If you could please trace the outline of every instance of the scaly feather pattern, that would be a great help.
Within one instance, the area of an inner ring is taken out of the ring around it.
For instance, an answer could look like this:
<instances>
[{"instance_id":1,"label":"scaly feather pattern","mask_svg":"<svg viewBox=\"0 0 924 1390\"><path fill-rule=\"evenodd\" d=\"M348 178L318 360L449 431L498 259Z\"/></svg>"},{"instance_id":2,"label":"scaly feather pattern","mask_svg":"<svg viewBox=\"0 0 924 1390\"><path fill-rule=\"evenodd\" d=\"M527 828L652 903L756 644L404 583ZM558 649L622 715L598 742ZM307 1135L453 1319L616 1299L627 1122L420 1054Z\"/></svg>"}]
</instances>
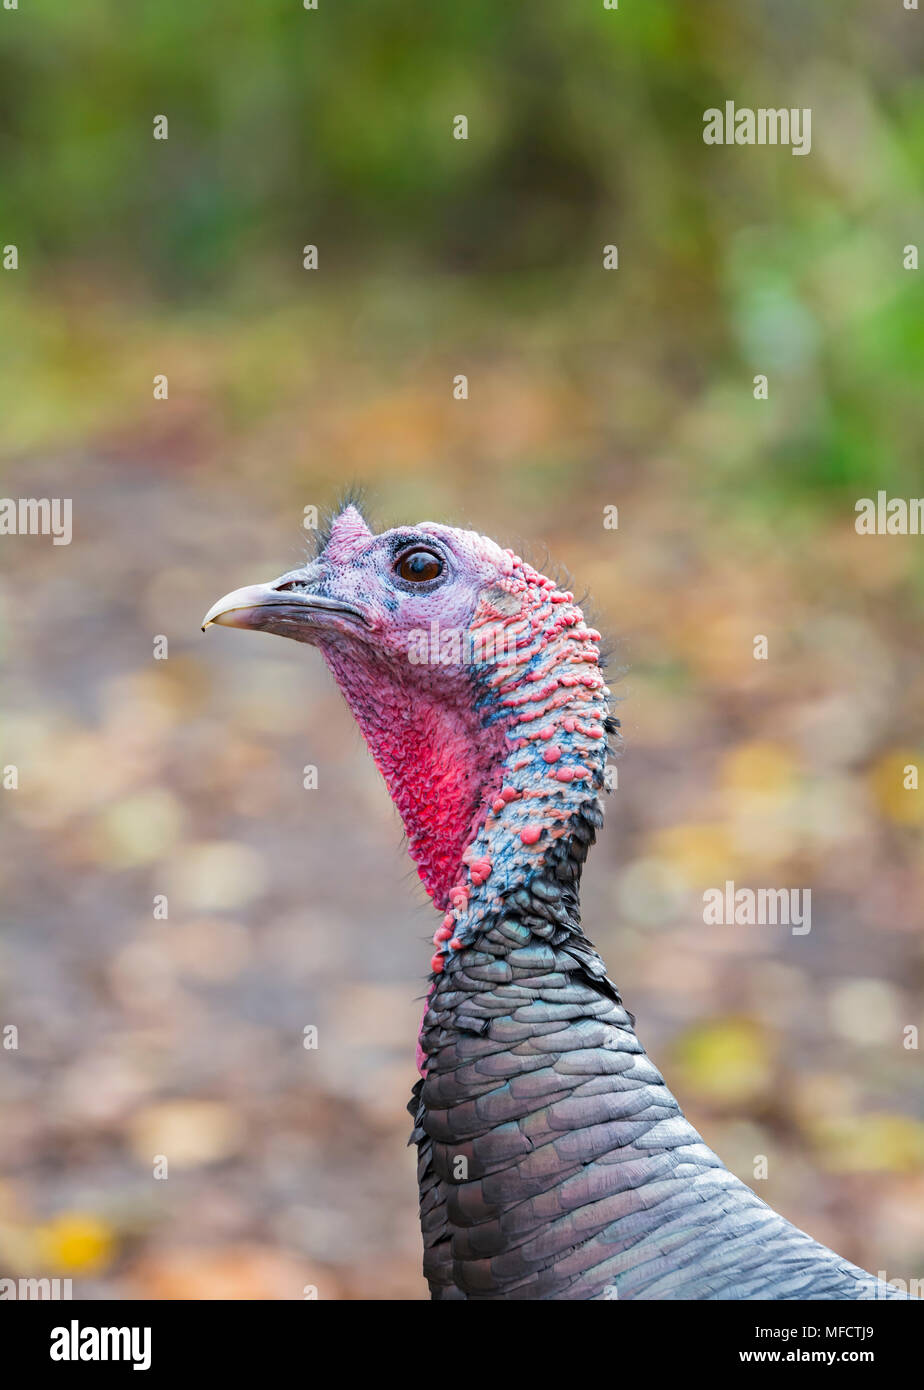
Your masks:
<instances>
[{"instance_id":1,"label":"scaly feather pattern","mask_svg":"<svg viewBox=\"0 0 924 1390\"><path fill-rule=\"evenodd\" d=\"M580 930L574 885L601 815L590 805L582 809L541 875L509 894L501 910L440 976L429 1003L421 1039L428 1065L409 1106L415 1120L425 1274L436 1299L879 1299L905 1296L824 1248L773 1211L723 1165L686 1119L635 1035L633 1024L595 951Z\"/></svg>"}]
</instances>

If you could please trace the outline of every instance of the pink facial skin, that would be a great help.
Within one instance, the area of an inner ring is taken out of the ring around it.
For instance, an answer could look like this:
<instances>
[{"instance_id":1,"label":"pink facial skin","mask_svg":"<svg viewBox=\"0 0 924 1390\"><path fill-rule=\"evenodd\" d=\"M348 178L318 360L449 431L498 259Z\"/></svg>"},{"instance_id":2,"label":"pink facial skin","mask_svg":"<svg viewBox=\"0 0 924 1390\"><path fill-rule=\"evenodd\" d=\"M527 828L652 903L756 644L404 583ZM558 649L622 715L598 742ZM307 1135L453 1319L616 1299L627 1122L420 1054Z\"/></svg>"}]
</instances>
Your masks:
<instances>
[{"instance_id":1,"label":"pink facial skin","mask_svg":"<svg viewBox=\"0 0 924 1390\"><path fill-rule=\"evenodd\" d=\"M319 633L315 639L351 707L406 827L409 851L437 908L445 908L480 811L499 779L505 747L504 729L499 723L485 729L483 712L474 707L472 668L461 663L445 665L413 664L409 656L413 633L431 633L434 621L442 631L467 632L481 597L512 571L512 558L488 539L431 522L374 536L352 506L337 518L321 560L326 574L319 588L326 596L356 605L366 615L366 629ZM450 571L442 585L422 593L393 579L394 542L405 539L408 545L434 543Z\"/></svg>"}]
</instances>

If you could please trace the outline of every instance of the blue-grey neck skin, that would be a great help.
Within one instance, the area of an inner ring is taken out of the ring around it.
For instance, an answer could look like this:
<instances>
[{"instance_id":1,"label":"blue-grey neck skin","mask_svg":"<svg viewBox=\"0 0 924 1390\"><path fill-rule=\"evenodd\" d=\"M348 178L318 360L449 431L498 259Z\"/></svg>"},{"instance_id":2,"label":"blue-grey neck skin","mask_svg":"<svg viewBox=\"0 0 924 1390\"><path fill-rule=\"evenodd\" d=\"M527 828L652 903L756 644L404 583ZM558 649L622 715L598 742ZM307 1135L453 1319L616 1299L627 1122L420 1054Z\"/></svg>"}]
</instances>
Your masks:
<instances>
[{"instance_id":1,"label":"blue-grey neck skin","mask_svg":"<svg viewBox=\"0 0 924 1390\"><path fill-rule=\"evenodd\" d=\"M867 1299L905 1296L837 1256L783 1219L726 1169L688 1122L643 1048L598 955L581 931L577 892L582 864L603 817L597 802L588 799L573 816L570 834L548 853L541 868L504 892L502 908L483 918L471 943L455 953L432 990L421 1036L428 1066L410 1104L418 1149L425 1274L436 1299Z\"/></svg>"},{"instance_id":2,"label":"blue-grey neck skin","mask_svg":"<svg viewBox=\"0 0 924 1390\"><path fill-rule=\"evenodd\" d=\"M463 872L464 895L450 909L454 922L451 939L468 943L475 938L483 923L495 918L505 895L543 870L549 854L557 853L557 836L586 806L599 808L598 797L604 786L606 761L611 750L607 735L616 735L619 723L610 713L610 691L597 664L596 631L587 627L579 610L546 601L543 622L533 622L531 637L518 639L515 667L488 660L472 666L472 699L487 729L502 729L505 756L494 771L498 793L502 788L514 798L491 805L465 853L465 863L490 863L490 877L474 887ZM553 608L570 619L554 639L547 637L548 612ZM574 653L581 646L591 648L593 664L576 665ZM522 832L531 827L539 837L524 843ZM454 949L446 942L440 949L448 959Z\"/></svg>"}]
</instances>

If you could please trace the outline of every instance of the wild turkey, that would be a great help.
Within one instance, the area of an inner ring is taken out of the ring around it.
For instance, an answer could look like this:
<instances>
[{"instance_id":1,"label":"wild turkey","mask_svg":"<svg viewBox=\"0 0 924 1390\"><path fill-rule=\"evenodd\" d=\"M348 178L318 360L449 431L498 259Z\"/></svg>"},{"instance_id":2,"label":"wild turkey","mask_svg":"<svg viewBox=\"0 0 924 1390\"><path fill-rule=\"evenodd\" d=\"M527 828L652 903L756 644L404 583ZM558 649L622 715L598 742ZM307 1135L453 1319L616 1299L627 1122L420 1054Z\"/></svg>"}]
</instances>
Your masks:
<instances>
[{"instance_id":1,"label":"wild turkey","mask_svg":"<svg viewBox=\"0 0 924 1390\"><path fill-rule=\"evenodd\" d=\"M237 590L213 605L204 622L271 631L318 647L351 707L404 822L411 856L442 918L434 938L430 988L418 1043L419 1079L409 1108L415 1120L425 1272L434 1299L866 1299L904 1296L811 1239L772 1210L723 1165L688 1122L635 1035L634 1022L580 924L578 892L582 866L603 820L600 801L609 737L617 734L598 657L599 634L588 627L574 598L517 556L478 534L428 522L375 535L352 503L336 516L311 563L269 584Z\"/></svg>"}]
</instances>

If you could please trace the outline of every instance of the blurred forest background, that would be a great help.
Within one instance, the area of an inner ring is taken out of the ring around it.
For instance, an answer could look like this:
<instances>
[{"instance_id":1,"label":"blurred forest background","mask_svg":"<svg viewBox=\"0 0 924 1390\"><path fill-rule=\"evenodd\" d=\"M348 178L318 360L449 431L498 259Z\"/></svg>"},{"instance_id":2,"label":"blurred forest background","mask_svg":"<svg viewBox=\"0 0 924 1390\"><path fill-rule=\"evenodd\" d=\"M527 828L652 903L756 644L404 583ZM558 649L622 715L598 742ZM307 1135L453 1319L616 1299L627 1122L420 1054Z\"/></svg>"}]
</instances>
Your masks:
<instances>
[{"instance_id":1,"label":"blurred forest background","mask_svg":"<svg viewBox=\"0 0 924 1390\"><path fill-rule=\"evenodd\" d=\"M0 767L16 765L19 789L0 791L0 1026L18 1027L19 1050L0 1050L0 1275L72 1276L75 1296L220 1297L424 1298L406 1110L434 915L405 860L397 816L322 663L308 648L199 626L204 609L233 586L278 575L304 555L303 507L330 505L347 484L366 484L374 520L462 523L567 566L614 646L626 747L603 835L585 877L585 922L684 1108L733 1170L752 1183L755 1154L770 1162L759 1193L816 1237L889 1278L924 1276L924 1143L920 1053L903 1046L905 1028L924 1025L924 792L903 789L902 768L924 761L924 539L855 535L857 497L920 495L924 294L903 248L924 242L924 17L894 0L632 0L521 4L266 0L199 6L175 0L24 0L0 14L0 244L18 247L18 270L0 270L0 494L74 498L74 543L6 536L0 545ZM703 926L702 892L724 883L812 888L813 931ZM703 110L723 104L812 107L812 152L703 145ZM756 633L769 636L769 661L751 657ZM320 788L303 790L303 765L319 766ZM470 399L452 399L455 374L469 376ZM619 270L603 270L605 244L619 246ZM468 116L469 140L451 138L455 115ZM769 400L753 399L756 373L769 376ZM153 140L155 116L169 117L169 140ZM169 1180L152 1177L156 1154L168 1155ZM169 638L169 660L152 659L156 635ZM307 243L318 246L318 270L301 267Z\"/></svg>"}]
</instances>

